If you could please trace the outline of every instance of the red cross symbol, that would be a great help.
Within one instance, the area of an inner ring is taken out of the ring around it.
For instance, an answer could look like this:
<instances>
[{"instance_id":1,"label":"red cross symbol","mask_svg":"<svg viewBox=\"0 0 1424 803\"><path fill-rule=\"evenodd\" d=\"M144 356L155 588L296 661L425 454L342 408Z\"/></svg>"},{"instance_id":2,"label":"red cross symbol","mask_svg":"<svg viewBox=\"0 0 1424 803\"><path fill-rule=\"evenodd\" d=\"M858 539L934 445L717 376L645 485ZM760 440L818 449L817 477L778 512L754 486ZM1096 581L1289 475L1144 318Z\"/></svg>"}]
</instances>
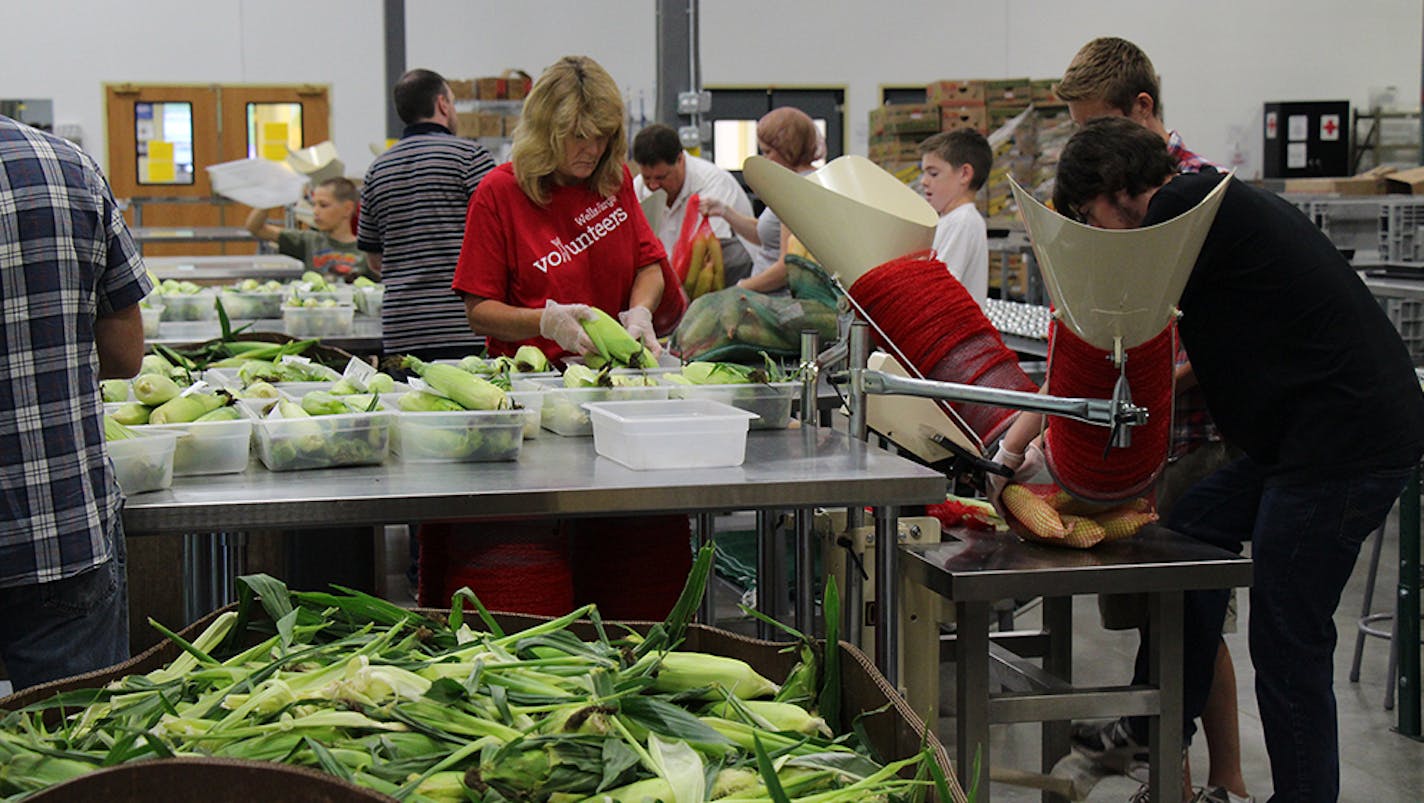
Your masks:
<instances>
[{"instance_id":1,"label":"red cross symbol","mask_svg":"<svg viewBox=\"0 0 1424 803\"><path fill-rule=\"evenodd\" d=\"M1340 137L1340 132L1339 115L1333 114L1321 115L1320 122L1320 139L1323 141L1338 141Z\"/></svg>"},{"instance_id":2,"label":"red cross symbol","mask_svg":"<svg viewBox=\"0 0 1424 803\"><path fill-rule=\"evenodd\" d=\"M1266 133L1266 137L1270 139L1275 139L1277 135L1277 125L1278 119L1276 113L1272 112L1266 115L1265 125Z\"/></svg>"},{"instance_id":3,"label":"red cross symbol","mask_svg":"<svg viewBox=\"0 0 1424 803\"><path fill-rule=\"evenodd\" d=\"M1333 136L1336 132L1337 126L1333 119L1328 119L1324 122L1323 127L1326 133Z\"/></svg>"}]
</instances>

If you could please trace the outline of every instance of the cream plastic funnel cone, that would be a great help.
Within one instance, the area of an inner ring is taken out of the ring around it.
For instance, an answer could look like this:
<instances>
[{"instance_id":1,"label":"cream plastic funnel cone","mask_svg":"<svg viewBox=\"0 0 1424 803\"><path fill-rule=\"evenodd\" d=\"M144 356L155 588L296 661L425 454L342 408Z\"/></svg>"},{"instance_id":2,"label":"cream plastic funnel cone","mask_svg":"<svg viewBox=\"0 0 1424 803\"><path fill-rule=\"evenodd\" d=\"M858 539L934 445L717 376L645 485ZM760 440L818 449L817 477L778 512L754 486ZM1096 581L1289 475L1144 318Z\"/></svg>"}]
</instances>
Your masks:
<instances>
[{"instance_id":1,"label":"cream plastic funnel cone","mask_svg":"<svg viewBox=\"0 0 1424 803\"><path fill-rule=\"evenodd\" d=\"M333 143L328 140L314 146L294 151L290 150L286 161L293 169L309 178L314 186L329 179L343 176L345 168Z\"/></svg>"},{"instance_id":2,"label":"cream plastic funnel cone","mask_svg":"<svg viewBox=\"0 0 1424 803\"><path fill-rule=\"evenodd\" d=\"M1138 346L1159 334L1176 314L1176 307L1230 180L1229 174L1194 209L1168 221L1145 228L1125 230L1099 229L1080 224L1042 205L1010 178L1010 183L1023 216L1048 293L1060 320L1084 340L1097 348L1112 351L1118 339L1124 349Z\"/></svg>"},{"instance_id":3,"label":"cream plastic funnel cone","mask_svg":"<svg viewBox=\"0 0 1424 803\"><path fill-rule=\"evenodd\" d=\"M866 158L849 154L838 158L816 171L803 177L760 156L748 157L742 169L749 185L829 272L839 278L847 288L863 274L888 261L931 248L938 215L920 195Z\"/></svg>"}]
</instances>

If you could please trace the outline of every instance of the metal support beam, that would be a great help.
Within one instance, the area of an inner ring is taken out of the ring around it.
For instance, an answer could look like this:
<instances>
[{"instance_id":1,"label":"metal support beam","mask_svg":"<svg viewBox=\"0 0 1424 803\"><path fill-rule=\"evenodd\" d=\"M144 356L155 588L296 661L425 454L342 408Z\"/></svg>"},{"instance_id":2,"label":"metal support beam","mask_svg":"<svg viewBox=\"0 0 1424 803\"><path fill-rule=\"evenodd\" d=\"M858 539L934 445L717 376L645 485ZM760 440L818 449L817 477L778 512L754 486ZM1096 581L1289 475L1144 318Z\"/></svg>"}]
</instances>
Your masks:
<instances>
[{"instance_id":1,"label":"metal support beam","mask_svg":"<svg viewBox=\"0 0 1424 803\"><path fill-rule=\"evenodd\" d=\"M655 120L677 128L680 124L677 99L678 93L696 89L692 58L694 47L692 25L697 10L697 0L656 0L656 74L657 78Z\"/></svg>"},{"instance_id":2,"label":"metal support beam","mask_svg":"<svg viewBox=\"0 0 1424 803\"><path fill-rule=\"evenodd\" d=\"M406 20L404 0L383 0L385 70L384 101L383 105L386 109L386 138L399 138L404 128L404 124L396 112L390 96L391 89L406 71Z\"/></svg>"}]
</instances>

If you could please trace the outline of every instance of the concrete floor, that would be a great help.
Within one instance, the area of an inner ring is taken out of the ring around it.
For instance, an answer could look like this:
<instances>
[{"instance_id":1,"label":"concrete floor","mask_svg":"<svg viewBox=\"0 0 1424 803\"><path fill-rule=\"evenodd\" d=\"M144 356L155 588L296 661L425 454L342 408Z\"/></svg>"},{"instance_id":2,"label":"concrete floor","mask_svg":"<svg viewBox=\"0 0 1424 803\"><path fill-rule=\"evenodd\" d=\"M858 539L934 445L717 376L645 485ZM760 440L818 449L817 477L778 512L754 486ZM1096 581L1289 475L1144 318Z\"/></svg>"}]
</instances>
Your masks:
<instances>
[{"instance_id":1,"label":"concrete floor","mask_svg":"<svg viewBox=\"0 0 1424 803\"><path fill-rule=\"evenodd\" d=\"M1396 734L1397 713L1383 709L1389 648L1387 640L1367 638L1358 684L1348 680L1355 639L1355 625L1364 597L1372 538L1365 544L1335 618L1339 641L1335 656L1337 702L1341 751L1341 801L1424 801L1424 744ZM1238 596L1240 618L1238 632L1226 637L1237 676L1243 772L1249 791L1259 802L1270 798L1271 777L1254 690L1254 676L1247 644L1248 595L1243 589ZM1135 632L1106 631L1101 627L1096 604L1089 598L1077 598L1074 607L1074 678L1119 684L1129 678L1138 640ZM1033 724L991 726L991 755L995 765L1032 771L1039 767L1038 728ZM1374 611L1392 610L1397 575L1398 529L1392 515L1385 534L1373 604ZM1124 801L1134 793L1140 782L1120 775L1103 778L1084 799L1091 801ZM1039 791L994 782L990 787L991 800L1012 803L1041 800ZM1189 753L1197 785L1206 778L1207 756L1204 739L1198 734ZM954 721L948 716L941 717L938 734L952 752ZM1019 617L1016 627L1037 627L1040 622L1036 606ZM942 713L952 714L942 703Z\"/></svg>"}]
</instances>

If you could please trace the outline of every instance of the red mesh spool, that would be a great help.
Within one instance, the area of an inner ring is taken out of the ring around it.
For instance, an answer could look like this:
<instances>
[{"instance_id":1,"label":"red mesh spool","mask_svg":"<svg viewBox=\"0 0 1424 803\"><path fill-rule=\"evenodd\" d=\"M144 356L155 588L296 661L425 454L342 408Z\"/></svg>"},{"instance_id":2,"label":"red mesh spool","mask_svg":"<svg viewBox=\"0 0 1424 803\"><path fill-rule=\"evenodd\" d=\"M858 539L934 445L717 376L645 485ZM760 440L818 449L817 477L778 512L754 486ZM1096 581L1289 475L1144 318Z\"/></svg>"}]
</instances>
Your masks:
<instances>
[{"instance_id":1,"label":"red mesh spool","mask_svg":"<svg viewBox=\"0 0 1424 803\"><path fill-rule=\"evenodd\" d=\"M1048 468L1060 486L1072 495L1093 502L1118 502L1140 496L1151 488L1167 457L1171 434L1173 381L1177 332L1173 323L1156 337L1127 351L1126 373L1133 403L1147 408L1150 417L1145 425L1131 428L1131 446L1112 449L1103 457L1110 437L1110 428L1059 417L1049 418L1044 440ZM1050 326L1047 390L1053 396L1110 399L1120 373L1109 353L1087 343L1055 319Z\"/></svg>"},{"instance_id":2,"label":"red mesh spool","mask_svg":"<svg viewBox=\"0 0 1424 803\"><path fill-rule=\"evenodd\" d=\"M916 254L892 260L862 275L850 288L851 296L922 375L929 379L1008 390L1035 392L1038 388L1019 367L1016 354L1008 349L977 303L960 282L954 279L942 262ZM990 442L1004 430L1015 411L1006 408L954 402L950 405L983 442Z\"/></svg>"},{"instance_id":3,"label":"red mesh spool","mask_svg":"<svg viewBox=\"0 0 1424 803\"><path fill-rule=\"evenodd\" d=\"M661 621L670 612L685 584L691 568L690 524L687 515L666 515L570 520L564 524L572 545L575 598L578 604L595 603L604 619Z\"/></svg>"},{"instance_id":4,"label":"red mesh spool","mask_svg":"<svg viewBox=\"0 0 1424 803\"><path fill-rule=\"evenodd\" d=\"M455 590L468 586L489 610L536 615L561 616L574 608L573 581L567 538L556 531L553 521L539 522L456 522L421 524L418 535L421 543L419 604L439 608L448 605Z\"/></svg>"}]
</instances>

